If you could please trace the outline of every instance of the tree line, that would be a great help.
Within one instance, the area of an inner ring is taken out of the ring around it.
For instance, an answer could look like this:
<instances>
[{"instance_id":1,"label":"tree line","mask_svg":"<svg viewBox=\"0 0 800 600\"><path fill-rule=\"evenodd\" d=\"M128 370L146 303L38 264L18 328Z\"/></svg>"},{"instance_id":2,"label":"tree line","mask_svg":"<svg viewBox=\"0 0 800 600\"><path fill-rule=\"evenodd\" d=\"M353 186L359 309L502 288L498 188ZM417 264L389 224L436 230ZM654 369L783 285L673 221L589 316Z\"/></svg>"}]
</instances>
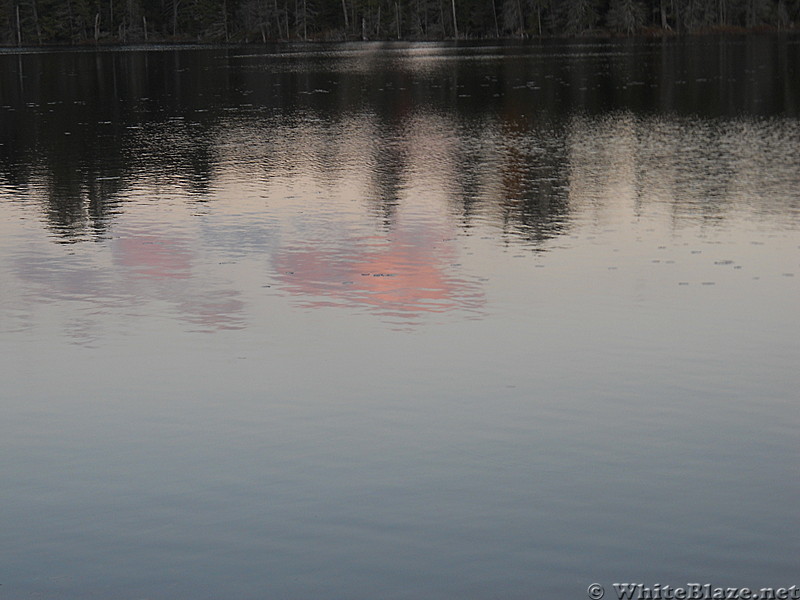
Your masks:
<instances>
[{"instance_id":1,"label":"tree line","mask_svg":"<svg viewBox=\"0 0 800 600\"><path fill-rule=\"evenodd\" d=\"M800 18L800 0L0 0L0 43L12 46L75 44L178 42L245 43L291 40L411 40L515 38L606 33L627 35L770 29L793 29Z\"/></svg>"}]
</instances>

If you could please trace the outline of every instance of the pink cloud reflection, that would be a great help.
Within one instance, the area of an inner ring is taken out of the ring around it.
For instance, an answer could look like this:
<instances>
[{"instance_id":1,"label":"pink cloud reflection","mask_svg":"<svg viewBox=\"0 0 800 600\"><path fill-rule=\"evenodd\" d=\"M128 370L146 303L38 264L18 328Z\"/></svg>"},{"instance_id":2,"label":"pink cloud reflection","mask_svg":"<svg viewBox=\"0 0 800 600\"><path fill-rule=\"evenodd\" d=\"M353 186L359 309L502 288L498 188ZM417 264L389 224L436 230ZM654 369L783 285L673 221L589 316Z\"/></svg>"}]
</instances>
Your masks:
<instances>
[{"instance_id":1,"label":"pink cloud reflection","mask_svg":"<svg viewBox=\"0 0 800 600\"><path fill-rule=\"evenodd\" d=\"M136 274L147 278L158 279L185 279L191 277L191 254L182 240L151 234L134 234L123 236L116 240L115 257L117 263L121 266L133 269Z\"/></svg>"},{"instance_id":2,"label":"pink cloud reflection","mask_svg":"<svg viewBox=\"0 0 800 600\"><path fill-rule=\"evenodd\" d=\"M484 305L485 299L478 284L458 277L458 266L451 264L455 253L451 245L438 231L396 231L389 239L359 239L347 238L331 243L306 243L279 250L272 258L278 278L287 291L302 297L301 304L310 308L336 305L365 306L384 316L398 317L406 320L420 317L425 313L439 313L457 310L480 311Z\"/></svg>"}]
</instances>

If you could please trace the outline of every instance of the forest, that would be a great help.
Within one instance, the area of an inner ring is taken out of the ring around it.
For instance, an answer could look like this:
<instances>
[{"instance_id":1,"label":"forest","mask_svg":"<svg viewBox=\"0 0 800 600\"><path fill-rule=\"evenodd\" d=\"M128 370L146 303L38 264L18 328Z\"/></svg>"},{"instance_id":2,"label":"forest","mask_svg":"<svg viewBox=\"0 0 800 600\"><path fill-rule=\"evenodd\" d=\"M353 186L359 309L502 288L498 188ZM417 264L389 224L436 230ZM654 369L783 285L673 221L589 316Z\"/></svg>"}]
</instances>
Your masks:
<instances>
[{"instance_id":1,"label":"forest","mask_svg":"<svg viewBox=\"0 0 800 600\"><path fill-rule=\"evenodd\" d=\"M734 32L758 30L794 30L800 20L800 0L0 0L0 45L13 46L167 43L264 43L274 41L414 40L531 38L547 36L626 35L666 35L711 32Z\"/></svg>"}]
</instances>

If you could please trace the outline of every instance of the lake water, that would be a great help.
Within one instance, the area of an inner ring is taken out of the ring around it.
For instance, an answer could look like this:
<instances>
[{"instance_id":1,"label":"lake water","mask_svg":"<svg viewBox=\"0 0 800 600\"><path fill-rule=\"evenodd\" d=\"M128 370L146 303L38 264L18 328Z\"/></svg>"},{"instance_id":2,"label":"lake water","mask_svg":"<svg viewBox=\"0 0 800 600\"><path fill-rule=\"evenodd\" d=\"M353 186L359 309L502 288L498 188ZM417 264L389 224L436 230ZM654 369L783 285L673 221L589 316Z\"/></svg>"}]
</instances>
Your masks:
<instances>
[{"instance_id":1,"label":"lake water","mask_svg":"<svg viewBox=\"0 0 800 600\"><path fill-rule=\"evenodd\" d=\"M0 598L57 600L348 599L584 599L595 581L614 599L613 583L774 587L800 585L798 449L800 444L800 39L754 36L638 42L552 42L523 45L381 44L247 48L16 52L0 53Z\"/></svg>"}]
</instances>

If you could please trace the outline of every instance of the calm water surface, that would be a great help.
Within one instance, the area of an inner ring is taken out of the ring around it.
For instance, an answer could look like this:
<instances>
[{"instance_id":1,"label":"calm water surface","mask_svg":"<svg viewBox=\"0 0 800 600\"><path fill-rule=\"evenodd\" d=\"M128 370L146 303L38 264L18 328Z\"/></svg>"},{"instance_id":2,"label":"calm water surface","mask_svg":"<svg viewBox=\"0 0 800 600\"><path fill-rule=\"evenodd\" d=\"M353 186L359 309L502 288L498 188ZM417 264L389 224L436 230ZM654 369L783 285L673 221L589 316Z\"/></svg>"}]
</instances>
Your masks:
<instances>
[{"instance_id":1,"label":"calm water surface","mask_svg":"<svg viewBox=\"0 0 800 600\"><path fill-rule=\"evenodd\" d=\"M798 449L800 422L800 42L795 38L741 38L637 43L552 43L521 46L375 45L0 54L0 549L0 598L67 599L584 599L588 584L623 582L761 587L800 584Z\"/></svg>"}]
</instances>

